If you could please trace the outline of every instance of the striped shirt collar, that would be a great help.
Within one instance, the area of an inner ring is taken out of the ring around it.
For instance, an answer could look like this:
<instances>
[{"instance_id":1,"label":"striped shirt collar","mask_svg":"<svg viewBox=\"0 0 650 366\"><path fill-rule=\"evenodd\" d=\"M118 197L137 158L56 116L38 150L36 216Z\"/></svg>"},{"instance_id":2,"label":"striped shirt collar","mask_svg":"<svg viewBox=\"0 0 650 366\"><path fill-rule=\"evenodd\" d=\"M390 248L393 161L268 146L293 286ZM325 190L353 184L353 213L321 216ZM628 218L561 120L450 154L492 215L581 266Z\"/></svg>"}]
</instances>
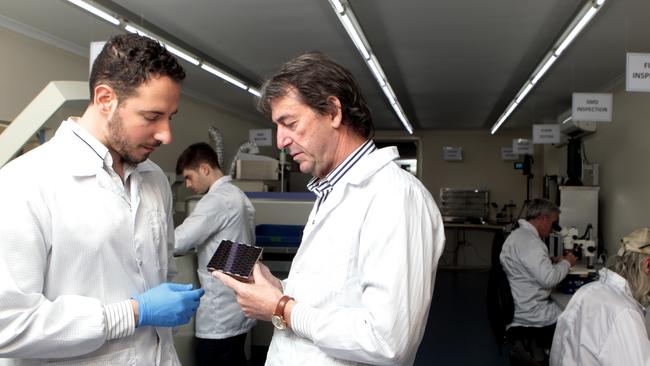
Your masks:
<instances>
[{"instance_id":1,"label":"striped shirt collar","mask_svg":"<svg viewBox=\"0 0 650 366\"><path fill-rule=\"evenodd\" d=\"M376 146L372 140L368 139L352 153L340 164L325 177L321 179L314 176L307 185L307 188L319 197L319 201L323 201L334 187L348 171L350 171L355 164L364 157L370 154L376 150Z\"/></svg>"}]
</instances>

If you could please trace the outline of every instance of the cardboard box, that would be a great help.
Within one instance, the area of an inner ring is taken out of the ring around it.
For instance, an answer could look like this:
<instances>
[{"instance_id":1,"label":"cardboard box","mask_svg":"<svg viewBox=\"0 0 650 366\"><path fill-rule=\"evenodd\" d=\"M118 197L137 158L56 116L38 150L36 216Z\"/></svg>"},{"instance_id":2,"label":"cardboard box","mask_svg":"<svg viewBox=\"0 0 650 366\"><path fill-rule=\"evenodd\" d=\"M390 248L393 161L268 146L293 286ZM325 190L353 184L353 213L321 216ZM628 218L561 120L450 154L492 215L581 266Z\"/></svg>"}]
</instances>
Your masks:
<instances>
[{"instance_id":1,"label":"cardboard box","mask_svg":"<svg viewBox=\"0 0 650 366\"><path fill-rule=\"evenodd\" d=\"M279 164L277 160L237 160L236 167L236 179L249 180L278 180L279 174Z\"/></svg>"}]
</instances>

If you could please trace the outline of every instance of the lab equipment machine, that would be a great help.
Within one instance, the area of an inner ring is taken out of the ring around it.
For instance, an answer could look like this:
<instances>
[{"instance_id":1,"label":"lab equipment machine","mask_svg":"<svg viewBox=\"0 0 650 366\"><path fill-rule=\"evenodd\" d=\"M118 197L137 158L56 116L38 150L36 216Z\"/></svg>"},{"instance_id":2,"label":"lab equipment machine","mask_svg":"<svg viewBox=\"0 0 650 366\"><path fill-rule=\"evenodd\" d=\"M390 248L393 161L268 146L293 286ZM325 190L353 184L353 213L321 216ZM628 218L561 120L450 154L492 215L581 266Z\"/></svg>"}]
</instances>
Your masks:
<instances>
[{"instance_id":1,"label":"lab equipment machine","mask_svg":"<svg viewBox=\"0 0 650 366\"><path fill-rule=\"evenodd\" d=\"M560 204L559 225L563 228L567 230L574 228L578 233L573 232L569 234L565 232L566 235L559 235L555 234L551 235L549 251L552 256L562 256L564 248L564 238L572 239L565 244L569 246L575 245L582 250L576 250L576 252L580 252L593 263L598 254L599 249L598 210L599 210L598 203L599 187L595 186L559 186L560 198Z\"/></svg>"},{"instance_id":2,"label":"lab equipment machine","mask_svg":"<svg viewBox=\"0 0 650 366\"><path fill-rule=\"evenodd\" d=\"M440 188L440 209L443 217L443 221L447 223L464 223L483 224L487 223L489 215L488 211L489 205L489 191L484 189Z\"/></svg>"}]
</instances>

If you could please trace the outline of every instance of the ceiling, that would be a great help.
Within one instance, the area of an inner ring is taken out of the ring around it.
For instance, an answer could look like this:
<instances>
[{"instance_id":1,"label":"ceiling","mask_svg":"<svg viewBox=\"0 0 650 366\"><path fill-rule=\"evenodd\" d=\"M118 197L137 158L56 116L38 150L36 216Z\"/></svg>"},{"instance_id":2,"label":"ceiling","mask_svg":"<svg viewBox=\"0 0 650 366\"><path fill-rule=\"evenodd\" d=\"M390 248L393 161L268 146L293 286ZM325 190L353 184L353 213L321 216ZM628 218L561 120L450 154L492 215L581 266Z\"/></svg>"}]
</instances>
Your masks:
<instances>
[{"instance_id":1,"label":"ceiling","mask_svg":"<svg viewBox=\"0 0 650 366\"><path fill-rule=\"evenodd\" d=\"M489 129L501 114L552 45L583 5L586 0L456 0L452 1L392 0L349 0L350 5L414 129ZM377 130L404 130L335 14L327 0L98 0L94 2L116 11L135 22L151 27L257 86L284 62L305 51L320 50L344 65L355 75L371 108ZM597 92L606 90L624 81L626 52L650 52L650 0L607 0L601 10L505 123L504 127L523 127L538 123L554 123L559 114L570 108L571 92ZM47 41L74 53L87 56L90 41L104 40L112 34L124 32L115 26L63 0L2 0L0 4L0 24ZM265 121L255 110L253 95L213 77L197 67L184 62L188 75L183 92L251 119Z\"/></svg>"}]
</instances>

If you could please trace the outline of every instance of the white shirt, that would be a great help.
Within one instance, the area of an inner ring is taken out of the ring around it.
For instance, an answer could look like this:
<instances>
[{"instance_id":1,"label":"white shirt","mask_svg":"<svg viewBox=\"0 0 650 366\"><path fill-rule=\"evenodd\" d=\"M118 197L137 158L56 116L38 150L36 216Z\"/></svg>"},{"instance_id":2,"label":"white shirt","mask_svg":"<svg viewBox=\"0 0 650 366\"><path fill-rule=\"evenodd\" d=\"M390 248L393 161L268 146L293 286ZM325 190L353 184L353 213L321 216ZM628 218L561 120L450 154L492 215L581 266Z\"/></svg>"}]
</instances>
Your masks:
<instances>
[{"instance_id":1,"label":"white shirt","mask_svg":"<svg viewBox=\"0 0 650 366\"><path fill-rule=\"evenodd\" d=\"M607 269L601 269L599 280L581 287L572 297L565 310L558 320L551 351L550 364L559 366L586 365L635 366L650 365L650 342L647 335L644 320L645 309L633 298L626 280L616 273Z\"/></svg>"},{"instance_id":2,"label":"white shirt","mask_svg":"<svg viewBox=\"0 0 650 366\"><path fill-rule=\"evenodd\" d=\"M525 220L518 220L519 227L509 235L504 243L500 256L500 260L509 281L514 302L515 310L513 321L509 326L525 326L542 327L554 324L562 310L557 304L550 299L550 294L553 288L567 275L570 268L570 262L563 260L554 264L550 260L547 246L540 238L538 233L534 226Z\"/></svg>"},{"instance_id":3,"label":"white shirt","mask_svg":"<svg viewBox=\"0 0 650 366\"><path fill-rule=\"evenodd\" d=\"M255 324L254 320L246 318L235 298L234 291L227 287L220 281L216 279L207 271L206 267L222 240L227 240L254 245L255 241L254 207L250 201L240 189L232 184L230 176L224 176L213 183L208 191L199 201L194 209L181 225L175 229L175 250L176 254L182 254L193 248L198 250L198 276L202 287L206 292L202 298L197 312L195 325L197 338L220 339L231 337L248 332Z\"/></svg>"},{"instance_id":4,"label":"white shirt","mask_svg":"<svg viewBox=\"0 0 650 366\"><path fill-rule=\"evenodd\" d=\"M0 305L0 357L16 358L12 364L39 365L74 357L74 365L179 365L170 328L136 327L129 298L167 280L169 273L175 271L171 257L173 245L172 198L168 182L159 167L147 160L136 167L125 167L125 186L113 170L111 156L106 147L71 119L63 122L51 141L12 161L0 170Z\"/></svg>"},{"instance_id":5,"label":"white shirt","mask_svg":"<svg viewBox=\"0 0 650 366\"><path fill-rule=\"evenodd\" d=\"M415 177L401 169L392 161L398 157L395 147L378 150L363 158L338 182L318 209L312 209L303 234L303 239L284 285L285 293L296 300L291 316L292 330L275 331L267 357L267 365L351 365L363 363L390 365L412 365L424 331L432 297L437 264L444 247L444 231L440 214L430 194Z\"/></svg>"}]
</instances>

